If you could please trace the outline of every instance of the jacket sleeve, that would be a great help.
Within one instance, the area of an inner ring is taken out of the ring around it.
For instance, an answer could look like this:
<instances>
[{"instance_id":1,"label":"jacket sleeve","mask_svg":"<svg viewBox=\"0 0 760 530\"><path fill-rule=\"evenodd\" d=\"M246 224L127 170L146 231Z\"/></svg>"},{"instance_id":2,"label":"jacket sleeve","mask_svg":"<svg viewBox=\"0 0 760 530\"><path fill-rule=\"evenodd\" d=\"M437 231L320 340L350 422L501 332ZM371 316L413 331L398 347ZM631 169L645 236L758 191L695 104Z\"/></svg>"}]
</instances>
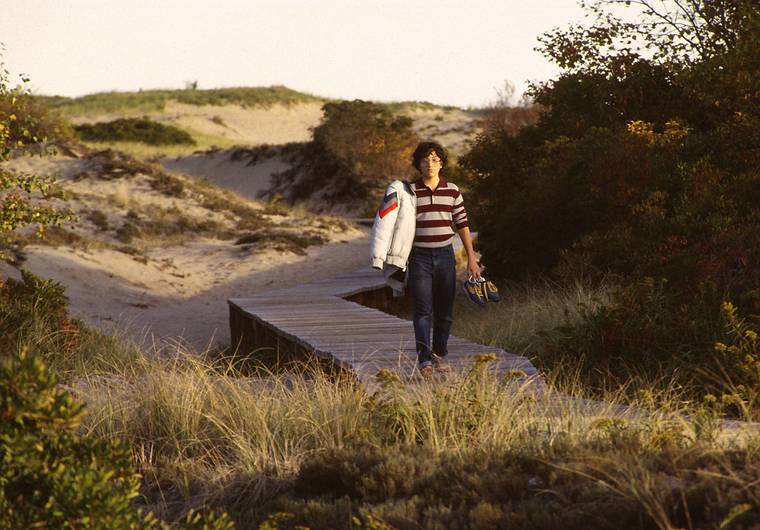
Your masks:
<instances>
[{"instance_id":1,"label":"jacket sleeve","mask_svg":"<svg viewBox=\"0 0 760 530\"><path fill-rule=\"evenodd\" d=\"M401 197L399 191L391 183L387 188L379 208L376 214L371 232L370 247L370 260L372 268L382 269L389 250L396 221L398 217Z\"/></svg>"}]
</instances>

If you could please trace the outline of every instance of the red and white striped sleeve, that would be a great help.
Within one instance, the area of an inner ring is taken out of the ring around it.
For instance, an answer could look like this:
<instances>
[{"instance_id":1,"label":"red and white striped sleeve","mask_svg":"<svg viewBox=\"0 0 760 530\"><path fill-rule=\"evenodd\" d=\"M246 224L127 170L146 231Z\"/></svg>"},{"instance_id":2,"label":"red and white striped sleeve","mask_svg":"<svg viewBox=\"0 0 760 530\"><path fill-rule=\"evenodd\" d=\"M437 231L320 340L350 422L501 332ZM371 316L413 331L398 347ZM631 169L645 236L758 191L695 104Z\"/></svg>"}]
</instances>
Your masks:
<instances>
[{"instance_id":1,"label":"red and white striped sleeve","mask_svg":"<svg viewBox=\"0 0 760 530\"><path fill-rule=\"evenodd\" d=\"M454 203L452 209L452 217L458 231L462 229L469 226L467 218L467 214L464 205L463 199L461 193L458 192L454 199Z\"/></svg>"}]
</instances>

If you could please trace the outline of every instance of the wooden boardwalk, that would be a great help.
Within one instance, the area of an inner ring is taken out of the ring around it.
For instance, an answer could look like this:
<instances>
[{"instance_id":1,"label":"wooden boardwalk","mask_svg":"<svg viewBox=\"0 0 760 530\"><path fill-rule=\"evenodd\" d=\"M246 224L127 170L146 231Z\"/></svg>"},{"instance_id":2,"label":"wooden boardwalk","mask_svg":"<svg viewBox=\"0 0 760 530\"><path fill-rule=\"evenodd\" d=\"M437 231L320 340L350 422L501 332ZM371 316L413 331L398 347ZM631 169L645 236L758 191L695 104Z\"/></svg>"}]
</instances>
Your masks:
<instances>
[{"instance_id":1,"label":"wooden boardwalk","mask_svg":"<svg viewBox=\"0 0 760 530\"><path fill-rule=\"evenodd\" d=\"M297 356L312 353L344 369L354 372L365 385L370 385L380 369L387 369L408 377L414 376L416 364L415 338L411 322L353 300L360 300L374 307L393 304L392 296L380 271L367 267L351 273L288 288L271 291L249 297L229 300L232 343L250 351L268 347L290 356ZM448 360L453 369L465 370L472 366L478 354L496 354L497 360L489 362L489 368L505 373L519 371L518 377L527 377L540 384L535 367L525 358L494 347L480 344L452 335L449 340Z\"/></svg>"},{"instance_id":2,"label":"wooden boardwalk","mask_svg":"<svg viewBox=\"0 0 760 530\"><path fill-rule=\"evenodd\" d=\"M313 354L333 365L353 373L366 388L377 385L376 375L382 368L398 373L403 380L416 380L416 351L412 323L376 308L399 305L386 285L381 272L368 267L328 279L262 293L254 296L229 300L232 344L245 352L267 349L292 358L304 358ZM569 411L594 417L646 418L648 414L627 406L568 396L548 388L528 359L497 348L476 343L452 335L449 340L449 362L455 370L466 370L472 366L478 354L495 354L497 359L488 363L487 367L505 375L514 371L522 373L510 379L522 393L526 391L547 403L543 414L566 415ZM720 421L724 434L732 439L745 435L748 427L760 431L760 425L742 422Z\"/></svg>"}]
</instances>

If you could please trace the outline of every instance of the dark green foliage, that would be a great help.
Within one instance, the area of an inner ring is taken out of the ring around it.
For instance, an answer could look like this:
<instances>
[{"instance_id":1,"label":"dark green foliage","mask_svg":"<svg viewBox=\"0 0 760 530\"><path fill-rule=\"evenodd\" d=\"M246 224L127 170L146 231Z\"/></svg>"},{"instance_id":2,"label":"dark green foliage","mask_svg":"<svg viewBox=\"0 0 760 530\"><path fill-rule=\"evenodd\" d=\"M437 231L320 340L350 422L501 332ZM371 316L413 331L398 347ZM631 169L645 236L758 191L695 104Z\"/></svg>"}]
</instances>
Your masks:
<instances>
[{"instance_id":1,"label":"dark green foliage","mask_svg":"<svg viewBox=\"0 0 760 530\"><path fill-rule=\"evenodd\" d=\"M726 460L698 451L678 453L681 459L676 465L667 446L655 451L639 447L631 454L631 437L613 437L586 447L562 448L562 443L547 444L542 456L502 452L474 450L455 456L419 446L352 447L328 451L303 464L294 482L278 484L279 494L253 503L240 503L235 519L260 522L259 528L355 528L368 523L402 529L437 528L468 529L512 528L529 529L653 529L668 524L675 527L713 528L730 520L734 528L749 528L757 516L757 487L743 488L742 481L751 481L758 468L752 451L732 453L729 471ZM656 490L654 503L641 490L648 483ZM608 434L625 426L598 427Z\"/></svg>"},{"instance_id":2,"label":"dark green foliage","mask_svg":"<svg viewBox=\"0 0 760 530\"><path fill-rule=\"evenodd\" d=\"M589 313L578 328L557 330L562 339L549 345L548 351L585 359L588 370L600 369L594 384L601 383L613 371L622 381L628 378L630 366L652 375L678 366L704 369L713 357L713 343L722 336L721 302L733 300L753 320L760 318L760 124L760 10L755 2L694 2L678 5L686 22L679 30L642 3L631 3L645 12L637 23L618 21L608 8L613 2L599 0L587 4L596 24L552 31L542 38L543 52L565 69L557 79L532 87L533 98L545 109L537 122L516 132L490 127L460 161L471 176L470 211L479 232L479 248L490 275L501 280L519 280L548 275L566 279L612 276L622 286L611 305ZM634 34L656 51L648 54L634 44Z\"/></svg>"},{"instance_id":3,"label":"dark green foliage","mask_svg":"<svg viewBox=\"0 0 760 530\"><path fill-rule=\"evenodd\" d=\"M337 498L346 495L354 499L377 503L393 499L406 497L412 494L416 482L423 476L431 474L435 467L436 457L428 447L414 447L399 453L398 448L389 446L384 448L361 447L357 448L348 448L317 456L301 467L295 486L299 495L310 497L327 495Z\"/></svg>"},{"instance_id":4,"label":"dark green foliage","mask_svg":"<svg viewBox=\"0 0 760 530\"><path fill-rule=\"evenodd\" d=\"M314 129L313 141L305 145L294 166L289 170L275 177L275 185L271 191L288 188L289 199L298 200L318 195L328 204L346 202L361 203L376 200L372 193L395 178L404 178L413 171L410 164L411 154L418 140L412 129L412 118L395 115L382 105L359 100L326 103L323 107L323 119L321 124Z\"/></svg>"},{"instance_id":5,"label":"dark green foliage","mask_svg":"<svg viewBox=\"0 0 760 530\"><path fill-rule=\"evenodd\" d=\"M120 345L118 339L86 326L79 319L69 318L64 286L54 280L42 279L27 271L22 271L22 280L4 279L0 282L0 351L6 354L27 349L32 355L42 358L57 376L67 379L73 374L96 371L105 366L115 367L131 361L138 354L131 345Z\"/></svg>"},{"instance_id":6,"label":"dark green foliage","mask_svg":"<svg viewBox=\"0 0 760 530\"><path fill-rule=\"evenodd\" d=\"M174 126L155 122L146 118L120 118L112 121L77 125L74 129L78 137L84 141L103 142L126 141L140 142L150 145L162 145L185 144L194 145L195 141L189 133Z\"/></svg>"},{"instance_id":7,"label":"dark green foliage","mask_svg":"<svg viewBox=\"0 0 760 530\"><path fill-rule=\"evenodd\" d=\"M474 175L474 190L485 261L494 275L513 278L550 272L564 251L592 254L594 268L627 272L637 268L650 275L660 274L652 260L667 242L680 237L695 255L719 250L715 239L757 222L759 156L757 91L737 81L731 88L742 95L726 102L726 87L716 88L717 79L703 79L718 64L736 69L718 76L724 85L736 78L758 78L758 46L750 47L760 33L757 10L747 3L738 3L747 12L747 21L712 37L719 40L729 35L749 40L745 46L687 65L652 61L620 51L600 56L600 51L586 50L590 43L606 41L596 28L583 31L581 27L547 36L544 52L569 70L556 80L533 88L534 98L546 108L538 123L512 135L496 130L482 136L462 162ZM617 245L601 256L596 239ZM603 34L618 35L634 29L613 27ZM572 249L594 237L580 252ZM743 261L755 256L731 256Z\"/></svg>"},{"instance_id":8,"label":"dark green foliage","mask_svg":"<svg viewBox=\"0 0 760 530\"><path fill-rule=\"evenodd\" d=\"M22 281L8 279L0 281L0 350L7 352L18 351L27 345L26 340L31 337L44 338L51 350L58 350L63 354L70 349L66 346L78 334L79 322L68 319L65 289L61 284L52 280L44 280L27 271L22 271Z\"/></svg>"},{"instance_id":9,"label":"dark green foliage","mask_svg":"<svg viewBox=\"0 0 760 530\"><path fill-rule=\"evenodd\" d=\"M82 322L68 318L64 288L58 282L41 279L23 270L23 281L5 280L0 285L0 449L0 529L34 528L170 528L150 515L143 517L133 504L138 494L139 476L133 470L132 454L127 447L115 440L83 435L78 428L84 413L84 407L58 386L58 374L65 376L85 363L89 376L106 365L112 369L117 366L113 359L93 358L93 349L108 353L122 352L122 362L129 362L129 348L110 337L85 327ZM233 526L226 515L204 514L190 510L180 522L182 528L229 530ZM52 365L50 370L42 359L48 359Z\"/></svg>"}]
</instances>

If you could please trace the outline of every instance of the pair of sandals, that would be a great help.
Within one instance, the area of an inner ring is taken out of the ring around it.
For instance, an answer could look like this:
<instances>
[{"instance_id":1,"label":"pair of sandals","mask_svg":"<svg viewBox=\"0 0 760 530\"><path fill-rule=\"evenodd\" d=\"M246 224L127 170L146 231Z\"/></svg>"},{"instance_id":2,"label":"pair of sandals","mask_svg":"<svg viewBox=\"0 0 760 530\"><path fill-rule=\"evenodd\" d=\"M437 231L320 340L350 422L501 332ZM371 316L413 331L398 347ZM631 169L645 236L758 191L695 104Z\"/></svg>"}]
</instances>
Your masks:
<instances>
[{"instance_id":1,"label":"pair of sandals","mask_svg":"<svg viewBox=\"0 0 760 530\"><path fill-rule=\"evenodd\" d=\"M500 302L501 298L495 285L481 276L480 278L475 279L471 276L463 282L463 289L469 300L482 308L489 302Z\"/></svg>"}]
</instances>

